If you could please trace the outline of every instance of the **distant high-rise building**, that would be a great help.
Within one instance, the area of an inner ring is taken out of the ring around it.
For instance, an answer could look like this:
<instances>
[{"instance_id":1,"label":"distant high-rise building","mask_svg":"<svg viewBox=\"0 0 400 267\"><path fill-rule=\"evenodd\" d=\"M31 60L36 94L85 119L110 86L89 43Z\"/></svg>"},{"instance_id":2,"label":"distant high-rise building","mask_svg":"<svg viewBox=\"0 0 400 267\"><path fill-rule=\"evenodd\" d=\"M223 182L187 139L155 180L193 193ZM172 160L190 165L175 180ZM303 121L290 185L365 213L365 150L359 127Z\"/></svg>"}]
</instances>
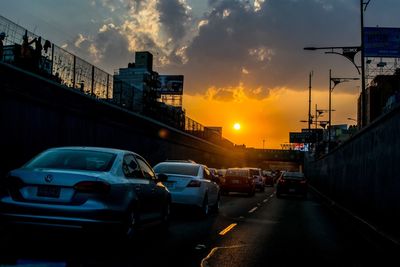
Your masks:
<instances>
[{"instance_id":1,"label":"distant high-rise building","mask_svg":"<svg viewBox=\"0 0 400 267\"><path fill-rule=\"evenodd\" d=\"M158 73L152 71L153 55L146 51L142 52L135 52L135 63L129 63L127 68L120 68L117 74L114 75L114 85L116 81L125 83L131 85L130 89L123 88L126 90L132 90L132 93L123 93L119 94L119 98L122 94L122 96L132 97L132 101L128 100L123 100L123 102L131 103L132 110L138 112L143 112L147 102L156 101L156 96L155 91L158 87ZM115 95L118 97L118 94Z\"/></svg>"},{"instance_id":2,"label":"distant high-rise building","mask_svg":"<svg viewBox=\"0 0 400 267\"><path fill-rule=\"evenodd\" d=\"M150 52L146 51L142 51L144 52L136 52L135 55L135 64L136 68L141 68L145 69L150 72L154 71L153 70L153 56Z\"/></svg>"}]
</instances>

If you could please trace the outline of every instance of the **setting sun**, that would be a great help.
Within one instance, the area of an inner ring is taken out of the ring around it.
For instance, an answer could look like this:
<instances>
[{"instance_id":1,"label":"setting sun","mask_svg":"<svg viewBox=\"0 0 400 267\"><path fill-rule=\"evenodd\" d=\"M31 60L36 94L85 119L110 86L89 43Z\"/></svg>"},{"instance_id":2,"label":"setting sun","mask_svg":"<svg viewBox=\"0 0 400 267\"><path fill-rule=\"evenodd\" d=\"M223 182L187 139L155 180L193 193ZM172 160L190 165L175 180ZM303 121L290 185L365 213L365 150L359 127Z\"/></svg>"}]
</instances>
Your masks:
<instances>
[{"instance_id":1,"label":"setting sun","mask_svg":"<svg viewBox=\"0 0 400 267\"><path fill-rule=\"evenodd\" d=\"M239 123L235 123L233 127L235 130L240 130L241 126Z\"/></svg>"}]
</instances>

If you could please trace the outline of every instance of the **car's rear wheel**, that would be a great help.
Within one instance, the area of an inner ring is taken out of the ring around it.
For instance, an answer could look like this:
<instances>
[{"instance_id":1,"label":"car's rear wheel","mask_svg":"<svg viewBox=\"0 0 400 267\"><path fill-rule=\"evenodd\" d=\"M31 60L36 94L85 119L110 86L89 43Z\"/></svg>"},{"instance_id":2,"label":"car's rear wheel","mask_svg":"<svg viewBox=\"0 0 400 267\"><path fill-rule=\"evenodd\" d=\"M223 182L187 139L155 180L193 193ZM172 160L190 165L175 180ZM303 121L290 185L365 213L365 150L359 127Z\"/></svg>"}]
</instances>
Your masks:
<instances>
[{"instance_id":1,"label":"car's rear wheel","mask_svg":"<svg viewBox=\"0 0 400 267\"><path fill-rule=\"evenodd\" d=\"M161 225L163 230L167 230L169 228L170 222L171 207L171 203L169 200L166 205L164 207L162 216L162 220Z\"/></svg>"},{"instance_id":2,"label":"car's rear wheel","mask_svg":"<svg viewBox=\"0 0 400 267\"><path fill-rule=\"evenodd\" d=\"M209 209L208 196L206 195L205 194L202 205L199 212L201 217L207 217L208 213L209 213Z\"/></svg>"},{"instance_id":3,"label":"car's rear wheel","mask_svg":"<svg viewBox=\"0 0 400 267\"><path fill-rule=\"evenodd\" d=\"M220 204L220 195L218 194L217 200L215 204L213 206L213 212L217 213L219 212Z\"/></svg>"},{"instance_id":4,"label":"car's rear wheel","mask_svg":"<svg viewBox=\"0 0 400 267\"><path fill-rule=\"evenodd\" d=\"M135 211L133 209L129 211L125 221L124 224L123 233L123 237L125 240L126 241L132 241L137 235L139 222L138 215Z\"/></svg>"}]
</instances>

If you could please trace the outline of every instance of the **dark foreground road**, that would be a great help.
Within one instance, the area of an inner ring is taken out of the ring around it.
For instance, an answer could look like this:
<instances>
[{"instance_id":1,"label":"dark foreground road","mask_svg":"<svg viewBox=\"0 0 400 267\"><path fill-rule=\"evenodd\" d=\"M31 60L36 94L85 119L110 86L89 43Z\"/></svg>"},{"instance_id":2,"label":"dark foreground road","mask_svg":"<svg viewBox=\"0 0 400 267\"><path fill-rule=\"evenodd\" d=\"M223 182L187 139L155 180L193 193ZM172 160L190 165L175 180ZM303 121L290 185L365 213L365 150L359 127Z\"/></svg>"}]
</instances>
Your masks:
<instances>
[{"instance_id":1,"label":"dark foreground road","mask_svg":"<svg viewBox=\"0 0 400 267\"><path fill-rule=\"evenodd\" d=\"M188 210L177 210L172 220L169 233L164 234L155 228L144 229L134 244L126 244L109 238L101 233L95 236L82 236L78 234L55 231L48 233L37 231L33 233L23 233L10 239L5 232L1 239L0 266L186 266L216 266L220 267L247 266L392 266L399 265L387 263L392 259L393 253L384 250L358 231L355 227L336 215L311 193L306 201L293 197L278 199L273 195L273 188L268 188L262 193L257 193L255 197L233 194L223 197L220 212L205 219L199 219Z\"/></svg>"}]
</instances>

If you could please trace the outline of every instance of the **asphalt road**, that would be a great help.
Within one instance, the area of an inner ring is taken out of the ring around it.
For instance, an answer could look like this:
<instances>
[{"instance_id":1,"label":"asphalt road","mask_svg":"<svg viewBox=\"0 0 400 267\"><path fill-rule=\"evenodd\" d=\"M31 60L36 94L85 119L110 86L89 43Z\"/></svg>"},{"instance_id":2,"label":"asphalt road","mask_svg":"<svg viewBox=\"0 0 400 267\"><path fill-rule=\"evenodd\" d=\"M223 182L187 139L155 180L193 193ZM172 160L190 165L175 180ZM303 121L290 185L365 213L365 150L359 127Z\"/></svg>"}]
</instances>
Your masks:
<instances>
[{"instance_id":1,"label":"asphalt road","mask_svg":"<svg viewBox=\"0 0 400 267\"><path fill-rule=\"evenodd\" d=\"M0 266L186 266L216 266L220 267L247 266L395 266L398 264L389 264L392 255L373 242L365 235L337 215L311 193L306 201L295 197L276 199L273 188L266 188L266 192L258 193L253 197L237 194L222 197L220 212L203 219L197 217L189 210L175 210L168 233L163 233L156 227L143 229L133 244L128 244L109 238L101 232L93 237L76 233L55 231L47 234L40 231L22 233L16 236L8 237L7 233L3 234L0 247Z\"/></svg>"}]
</instances>

